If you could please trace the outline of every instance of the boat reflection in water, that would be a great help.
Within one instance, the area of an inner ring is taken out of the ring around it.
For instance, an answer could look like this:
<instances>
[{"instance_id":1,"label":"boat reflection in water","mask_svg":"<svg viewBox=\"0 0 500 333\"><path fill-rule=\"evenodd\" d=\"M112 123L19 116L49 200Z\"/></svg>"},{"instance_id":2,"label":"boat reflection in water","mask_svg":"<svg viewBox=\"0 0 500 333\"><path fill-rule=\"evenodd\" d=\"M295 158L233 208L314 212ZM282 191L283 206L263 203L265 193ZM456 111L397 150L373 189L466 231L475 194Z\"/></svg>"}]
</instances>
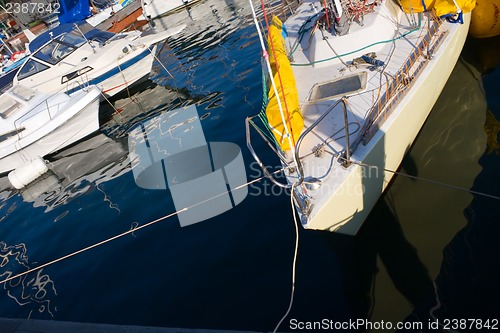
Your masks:
<instances>
[{"instance_id":1,"label":"boat reflection in water","mask_svg":"<svg viewBox=\"0 0 500 333\"><path fill-rule=\"evenodd\" d=\"M202 0L185 9L167 16L152 20L157 30L164 30L180 24L185 24L186 28L180 32L177 38L170 40L168 44L164 44L163 48L158 57L161 63L168 69L169 73L159 67L156 61L153 66L151 79L162 85L168 85L174 87L184 87L200 95L208 95L214 91L220 91L220 82L249 90L241 86L243 78L249 75L248 71L242 72L236 65L238 61L232 54L234 45L238 45L238 40L242 38L237 32L249 25L250 8L245 0L232 0L218 1ZM240 49L244 49L253 40L249 38ZM204 65L209 68L204 70L211 75L203 75Z\"/></svg>"},{"instance_id":2,"label":"boat reflection in water","mask_svg":"<svg viewBox=\"0 0 500 333\"><path fill-rule=\"evenodd\" d=\"M500 276L498 235L500 234L500 179L499 175L500 165L500 145L498 141L500 130L500 98L498 91L500 84L500 67L496 58L496 68L483 62L481 68L489 68L481 75L488 105L484 126L487 142L483 147L483 153L478 160L481 169L470 189L472 193L472 201L463 212L467 223L444 248L443 259L438 275L434 283L434 291L427 300L412 313L408 320L430 321L444 323L451 318L457 318L458 328L464 328L466 322L466 331L484 332L493 329L498 330L500 326L499 318L500 308L499 302L500 290L498 283ZM456 326L454 322L448 321L449 327Z\"/></svg>"},{"instance_id":3,"label":"boat reflection in water","mask_svg":"<svg viewBox=\"0 0 500 333\"><path fill-rule=\"evenodd\" d=\"M34 202L34 207L47 207L47 212L93 189L101 190L99 185L131 171L137 186L144 189L169 190L176 209L184 212L177 214L182 227L208 219L232 208L244 200L248 192L247 187L242 185L246 183L246 174L242 154L238 145L227 142L206 142L200 117L195 105L170 109L183 103L178 93L147 81L139 89L144 89L128 98L117 100L112 109L119 111L101 128L107 135L100 133L57 154L50 156L50 171L45 175L20 191L25 202ZM104 201L109 199L103 191ZM209 117L207 112L201 119ZM110 208L117 208L110 202Z\"/></svg>"},{"instance_id":4,"label":"boat reflection in water","mask_svg":"<svg viewBox=\"0 0 500 333\"><path fill-rule=\"evenodd\" d=\"M186 29L180 36L186 35L194 37L197 43L190 48L194 48L195 45L218 42L221 39L213 38L195 38L201 34L205 35L209 32L212 37L215 28L218 37L222 38L241 28L241 24L251 15L251 11L246 0L231 0L217 1L203 0L193 4L185 9L174 12L170 15L154 19L153 24L160 29L164 29L182 23L186 24Z\"/></svg>"},{"instance_id":5,"label":"boat reflection in water","mask_svg":"<svg viewBox=\"0 0 500 333\"><path fill-rule=\"evenodd\" d=\"M53 318L57 308L54 303L57 293L54 282L49 275L44 273L42 269L11 280L3 284L3 288L6 294L19 305L23 312L22 318L31 318L32 313L36 313L38 317L49 319ZM15 275L22 271L26 271L35 266L29 259L26 244L22 243L12 245L0 240L0 280L4 280ZM7 309L2 309L3 316L8 316ZM16 309L17 307L12 306L11 310ZM15 312L20 316L18 311Z\"/></svg>"},{"instance_id":6,"label":"boat reflection in water","mask_svg":"<svg viewBox=\"0 0 500 333\"><path fill-rule=\"evenodd\" d=\"M133 89L131 97L114 100L115 106L111 107L103 102L100 109L106 114L105 124L101 126L101 131L82 141L47 157L49 172L19 191L24 201L33 203L34 207L46 207L46 212L65 204L77 197L95 188L99 191L99 185L124 174L130 170L126 136L126 132L134 122L150 113L171 105L173 101L177 102L179 94L160 86L155 85L149 80L137 86L138 91ZM7 197L13 194L8 190L9 185L7 183L0 187L5 189L3 196ZM110 112L115 112L111 116Z\"/></svg>"},{"instance_id":7,"label":"boat reflection in water","mask_svg":"<svg viewBox=\"0 0 500 333\"><path fill-rule=\"evenodd\" d=\"M100 133L91 138L53 156L49 165L49 172L19 191L26 202L33 202L33 207L47 207L46 212L65 204L79 196L84 194L94 187L99 189L99 185L119 176L129 171L128 153L123 142L111 139Z\"/></svg>"}]
</instances>

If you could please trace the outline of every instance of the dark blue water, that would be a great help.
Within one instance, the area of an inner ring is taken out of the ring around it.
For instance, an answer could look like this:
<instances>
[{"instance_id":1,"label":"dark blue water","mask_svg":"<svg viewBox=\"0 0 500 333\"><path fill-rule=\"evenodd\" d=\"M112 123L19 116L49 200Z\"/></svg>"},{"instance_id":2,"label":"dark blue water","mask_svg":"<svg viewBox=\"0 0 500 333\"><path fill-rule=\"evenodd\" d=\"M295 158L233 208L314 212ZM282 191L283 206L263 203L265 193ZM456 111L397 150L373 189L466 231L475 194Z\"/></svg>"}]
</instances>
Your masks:
<instances>
[{"instance_id":1,"label":"dark blue water","mask_svg":"<svg viewBox=\"0 0 500 333\"><path fill-rule=\"evenodd\" d=\"M160 29L188 21L188 27L177 38L168 40L159 52L158 58L173 77L156 61L150 79L114 101L114 109L104 103L101 108L103 126L97 135L50 157L52 173L36 187L20 192L9 189L6 177L0 180L0 277L4 278L59 258L158 219L157 223L48 266L5 284L0 297L0 316L155 326L272 331L288 307L291 287L291 272L295 235L289 197L264 180L251 185L246 199L231 210L208 220L182 228L176 216L160 219L176 211L169 191L142 189L134 181L128 149L128 132L137 124L185 105L196 104L207 142L232 142L241 148L248 181L262 177L246 148L244 118L260 111L262 100L260 47L254 27L249 24L247 2L217 2L203 2L189 10L156 22ZM301 229L294 305L289 317L302 321L329 319L339 322L355 318L392 321L408 319L426 321L430 318L498 317L498 241L499 201L397 177L386 196L381 200L357 238ZM485 94L479 87L483 80L490 112L500 120L498 100L498 69L489 72L461 63L455 70L450 81L403 166L402 171L498 195L498 150L487 151L484 124L486 116ZM261 143L256 143L267 164L277 166L278 162ZM491 131L493 138L498 132L498 122L490 117ZM291 330L287 319L281 330ZM436 309L436 298L442 306Z\"/></svg>"}]
</instances>

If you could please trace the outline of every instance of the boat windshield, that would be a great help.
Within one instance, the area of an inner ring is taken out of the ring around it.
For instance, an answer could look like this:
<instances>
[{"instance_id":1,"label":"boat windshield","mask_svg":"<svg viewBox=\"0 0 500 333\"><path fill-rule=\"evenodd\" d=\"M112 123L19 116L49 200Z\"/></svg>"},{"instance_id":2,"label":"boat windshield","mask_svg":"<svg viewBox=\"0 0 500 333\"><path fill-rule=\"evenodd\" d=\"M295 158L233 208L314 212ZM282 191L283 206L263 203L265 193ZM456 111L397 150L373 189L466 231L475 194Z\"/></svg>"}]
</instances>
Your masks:
<instances>
[{"instance_id":1,"label":"boat windshield","mask_svg":"<svg viewBox=\"0 0 500 333\"><path fill-rule=\"evenodd\" d=\"M18 72L17 77L18 80L22 80L33 75L41 72L49 68L50 67L37 61L33 59L28 59Z\"/></svg>"},{"instance_id":2,"label":"boat windshield","mask_svg":"<svg viewBox=\"0 0 500 333\"><path fill-rule=\"evenodd\" d=\"M75 50L86 42L84 37L73 32L69 32L71 33L66 33L54 39L49 43L44 46L35 53L33 56L45 62L55 65L70 54Z\"/></svg>"}]
</instances>

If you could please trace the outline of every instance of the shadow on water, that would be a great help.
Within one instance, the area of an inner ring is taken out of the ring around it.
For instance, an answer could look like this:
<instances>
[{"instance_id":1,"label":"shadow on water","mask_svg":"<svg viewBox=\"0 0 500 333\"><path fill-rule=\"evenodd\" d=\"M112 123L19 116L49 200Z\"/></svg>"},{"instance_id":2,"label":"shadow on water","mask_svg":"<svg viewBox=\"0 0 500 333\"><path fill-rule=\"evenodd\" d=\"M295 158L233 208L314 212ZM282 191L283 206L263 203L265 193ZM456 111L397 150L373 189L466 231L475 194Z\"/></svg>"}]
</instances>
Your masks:
<instances>
[{"instance_id":1,"label":"shadow on water","mask_svg":"<svg viewBox=\"0 0 500 333\"><path fill-rule=\"evenodd\" d=\"M375 256L378 256L385 267L396 289L414 306L420 302L424 294L432 289L432 282L426 268L417 254L417 250L407 239L404 234L400 224L397 218L389 207L384 198L381 198L375 207L362 233L358 239L362 253L364 253L366 258L372 263L376 262Z\"/></svg>"},{"instance_id":2,"label":"shadow on water","mask_svg":"<svg viewBox=\"0 0 500 333\"><path fill-rule=\"evenodd\" d=\"M418 305L424 295L428 294L433 288L432 281L426 268L418 256L416 248L407 240L397 218L383 197L379 200L370 214L359 234L355 237L339 235L335 235L324 233L323 237L327 244L337 253L342 274L343 285L352 313L352 319L364 318L371 319L375 300L374 292L376 276L380 270L377 263L379 257L396 289L414 306Z\"/></svg>"},{"instance_id":3,"label":"shadow on water","mask_svg":"<svg viewBox=\"0 0 500 333\"><path fill-rule=\"evenodd\" d=\"M352 320L362 319L373 320L373 312L376 300L375 289L376 280L382 264L393 285L402 296L414 307L420 303L425 295L433 290L432 280L427 269L418 254L416 248L405 236L396 212L392 209L388 198L382 196L376 202L360 230L355 237L323 232L322 236L324 241L336 254L338 258L343 289L350 309ZM373 199L373 193L382 192L384 177L383 171L372 174L366 170L362 176L363 188L371 191L363 191L364 199L364 205L369 206ZM385 170L385 136L383 136L367 158L367 164L377 166L379 170ZM402 164L405 171L414 175L418 174L418 169L416 163L411 157L406 157ZM389 191L393 181L385 189ZM359 331L371 331L367 328ZM355 214L366 214L364 211Z\"/></svg>"},{"instance_id":4,"label":"shadow on water","mask_svg":"<svg viewBox=\"0 0 500 333\"><path fill-rule=\"evenodd\" d=\"M500 275L498 235L500 235L500 206L498 197L500 197L500 179L497 174L500 169L500 147L498 134L500 130L500 98L497 93L500 86L500 68L497 57L491 56L499 53L500 36L489 40L470 40L469 42L479 52L473 53L471 61L483 72L482 77L488 107L484 129L487 135L487 147L478 162L482 168L470 190L488 194L497 197L493 198L473 193L473 199L463 212L468 224L458 232L444 249L441 267L435 282L435 290L427 296L426 301L419 305L407 320L434 324L434 330L424 328L423 332L440 330L445 331L488 331L499 328L500 300ZM498 42L488 45L497 45L490 54L478 47L489 44L493 39Z\"/></svg>"},{"instance_id":5,"label":"shadow on water","mask_svg":"<svg viewBox=\"0 0 500 333\"><path fill-rule=\"evenodd\" d=\"M499 255L494 238L498 236L499 205L497 200L475 196L470 206L470 194L399 176L394 179L384 196L377 203L356 238L325 234L324 239L339 257L343 284L354 318L367 318L372 321L390 321L394 323L405 319L422 323L424 330L434 318L491 318L500 312L497 303L500 296L495 281L500 280L498 260L490 261ZM500 128L498 121L493 117L493 108L499 109L498 96L495 102L488 95L497 96L499 78L492 72L490 60L481 70L490 69L482 76L490 111L486 118L485 130L488 134L489 153L482 154L485 142L481 124L484 119L484 96L478 76L464 61L459 63L422 131L415 145L400 166L400 172L470 189L475 176L472 190L498 195L498 176L498 153L491 147L500 148L497 135ZM467 207L465 214L468 224L460 231L465 220L462 207Z\"/></svg>"}]
</instances>

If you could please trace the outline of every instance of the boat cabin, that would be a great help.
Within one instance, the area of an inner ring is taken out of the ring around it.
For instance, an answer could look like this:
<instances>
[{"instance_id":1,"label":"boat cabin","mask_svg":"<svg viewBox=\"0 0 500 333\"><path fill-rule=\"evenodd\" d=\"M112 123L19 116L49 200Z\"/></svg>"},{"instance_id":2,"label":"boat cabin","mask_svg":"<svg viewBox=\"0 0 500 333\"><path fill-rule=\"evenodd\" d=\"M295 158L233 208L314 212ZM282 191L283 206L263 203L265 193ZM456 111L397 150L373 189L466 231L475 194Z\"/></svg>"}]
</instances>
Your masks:
<instances>
[{"instance_id":1,"label":"boat cabin","mask_svg":"<svg viewBox=\"0 0 500 333\"><path fill-rule=\"evenodd\" d=\"M60 84L68 82L92 70L92 66L81 66L85 61L93 55L95 47L105 45L107 41L117 35L113 33L93 28L89 23L72 24L68 23L59 26L42 34L30 43L29 49L32 54L19 71L14 79L14 84L18 83L29 82L28 86L35 86L54 78L54 74L62 74L57 77ZM47 69L56 69L56 71L52 71L47 75ZM77 70L71 71L72 67Z\"/></svg>"}]
</instances>

